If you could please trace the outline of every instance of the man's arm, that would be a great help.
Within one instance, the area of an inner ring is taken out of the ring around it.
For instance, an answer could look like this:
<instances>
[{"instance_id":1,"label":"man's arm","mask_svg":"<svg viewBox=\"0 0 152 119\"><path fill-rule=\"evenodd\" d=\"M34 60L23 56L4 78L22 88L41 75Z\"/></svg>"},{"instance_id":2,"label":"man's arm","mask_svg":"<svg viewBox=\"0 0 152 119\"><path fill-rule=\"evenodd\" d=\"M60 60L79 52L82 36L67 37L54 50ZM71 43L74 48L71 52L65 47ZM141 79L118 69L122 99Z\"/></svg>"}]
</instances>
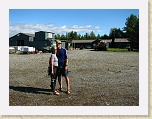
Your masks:
<instances>
[{"instance_id":1,"label":"man's arm","mask_svg":"<svg viewBox=\"0 0 152 119\"><path fill-rule=\"evenodd\" d=\"M68 66L68 58L65 60L66 64L64 65Z\"/></svg>"},{"instance_id":2,"label":"man's arm","mask_svg":"<svg viewBox=\"0 0 152 119\"><path fill-rule=\"evenodd\" d=\"M68 56L67 51L66 49L66 53L65 56L66 54L65 61L65 70L69 69L68 68Z\"/></svg>"}]
</instances>

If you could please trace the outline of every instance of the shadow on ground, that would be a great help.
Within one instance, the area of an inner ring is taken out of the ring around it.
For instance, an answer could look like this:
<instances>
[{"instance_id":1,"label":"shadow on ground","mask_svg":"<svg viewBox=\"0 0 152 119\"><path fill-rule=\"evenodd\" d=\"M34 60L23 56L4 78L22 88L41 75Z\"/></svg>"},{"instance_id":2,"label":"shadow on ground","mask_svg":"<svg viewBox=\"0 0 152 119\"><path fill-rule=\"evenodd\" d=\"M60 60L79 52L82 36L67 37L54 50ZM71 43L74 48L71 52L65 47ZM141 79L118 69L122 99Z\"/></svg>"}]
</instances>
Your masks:
<instances>
[{"instance_id":1,"label":"shadow on ground","mask_svg":"<svg viewBox=\"0 0 152 119\"><path fill-rule=\"evenodd\" d=\"M28 93L41 94L45 94L50 95L50 91L52 90L48 89L38 88L30 87L16 86L9 86L9 89L12 89L16 91L24 92Z\"/></svg>"}]
</instances>

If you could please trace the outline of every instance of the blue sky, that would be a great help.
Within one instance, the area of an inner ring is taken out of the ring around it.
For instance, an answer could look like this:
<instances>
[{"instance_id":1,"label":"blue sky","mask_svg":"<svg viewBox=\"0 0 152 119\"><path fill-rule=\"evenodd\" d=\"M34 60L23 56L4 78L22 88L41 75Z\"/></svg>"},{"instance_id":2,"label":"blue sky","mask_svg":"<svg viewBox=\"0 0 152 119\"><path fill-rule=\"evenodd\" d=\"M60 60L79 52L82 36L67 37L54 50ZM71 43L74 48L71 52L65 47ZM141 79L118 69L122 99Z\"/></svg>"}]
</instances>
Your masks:
<instances>
[{"instance_id":1,"label":"blue sky","mask_svg":"<svg viewBox=\"0 0 152 119\"><path fill-rule=\"evenodd\" d=\"M9 9L9 37L15 35L20 32L25 33L29 33L33 34L38 31L48 31L53 32L56 34L66 34L66 32L76 31L79 34L83 35L86 33L90 33L92 30L96 35L98 34L103 35L105 34L109 35L110 29L114 27L122 29L125 25L126 19L127 18L132 14L136 15L137 17L139 14L139 9Z\"/></svg>"}]
</instances>

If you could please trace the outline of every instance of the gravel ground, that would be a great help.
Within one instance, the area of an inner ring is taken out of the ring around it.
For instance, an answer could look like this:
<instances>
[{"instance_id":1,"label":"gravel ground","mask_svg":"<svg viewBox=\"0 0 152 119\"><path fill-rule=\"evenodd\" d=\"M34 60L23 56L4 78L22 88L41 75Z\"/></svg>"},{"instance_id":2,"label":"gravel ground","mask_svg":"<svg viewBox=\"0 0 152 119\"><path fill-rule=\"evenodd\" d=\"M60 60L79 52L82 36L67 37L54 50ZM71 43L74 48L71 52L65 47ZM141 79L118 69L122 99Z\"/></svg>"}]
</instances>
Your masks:
<instances>
[{"instance_id":1,"label":"gravel ground","mask_svg":"<svg viewBox=\"0 0 152 119\"><path fill-rule=\"evenodd\" d=\"M47 74L47 70L50 53L24 55L10 54L9 57L9 105L12 106L56 106L54 105L61 106L135 106L139 106L139 52L115 52L101 51L79 50L68 51L69 59L69 75L71 87L71 94L67 95L64 91L66 91L66 85L64 77L62 77L63 81L63 92L60 92L60 96L53 95L53 92L50 91L50 78ZM58 81L56 88L59 88Z\"/></svg>"}]
</instances>

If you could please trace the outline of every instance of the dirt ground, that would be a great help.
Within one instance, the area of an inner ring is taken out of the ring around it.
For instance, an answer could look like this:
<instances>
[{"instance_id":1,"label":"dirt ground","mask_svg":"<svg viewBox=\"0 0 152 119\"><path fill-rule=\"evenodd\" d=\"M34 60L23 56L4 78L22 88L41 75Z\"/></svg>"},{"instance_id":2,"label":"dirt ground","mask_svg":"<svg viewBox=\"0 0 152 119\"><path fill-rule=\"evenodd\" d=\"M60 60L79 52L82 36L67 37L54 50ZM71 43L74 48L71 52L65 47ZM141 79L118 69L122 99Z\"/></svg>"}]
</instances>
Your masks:
<instances>
[{"instance_id":1,"label":"dirt ground","mask_svg":"<svg viewBox=\"0 0 152 119\"><path fill-rule=\"evenodd\" d=\"M71 94L65 94L66 89L66 85L64 77L62 77L63 83L63 92L60 92L59 96L53 94L50 90L50 78L47 74L48 61L51 53L31 54L18 55L16 54L9 54L9 105L12 106L138 106L139 104L139 52L114 52L102 51L80 50L68 50L69 62L69 74L71 90ZM57 80L56 88L59 88L58 82Z\"/></svg>"}]
</instances>

